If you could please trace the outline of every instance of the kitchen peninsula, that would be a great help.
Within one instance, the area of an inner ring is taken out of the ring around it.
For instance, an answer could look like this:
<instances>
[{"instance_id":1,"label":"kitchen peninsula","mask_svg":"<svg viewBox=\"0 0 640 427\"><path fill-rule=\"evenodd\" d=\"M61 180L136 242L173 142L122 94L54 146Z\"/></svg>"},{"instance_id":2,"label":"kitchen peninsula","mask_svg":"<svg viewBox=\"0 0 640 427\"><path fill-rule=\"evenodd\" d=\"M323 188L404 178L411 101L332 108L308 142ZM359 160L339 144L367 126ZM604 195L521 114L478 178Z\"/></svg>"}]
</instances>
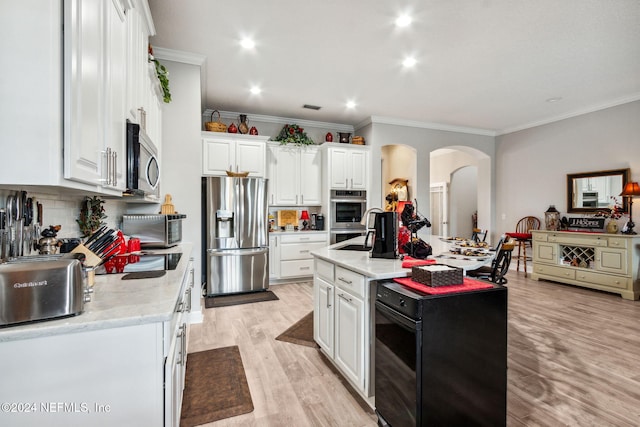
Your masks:
<instances>
[{"instance_id":1,"label":"kitchen peninsula","mask_svg":"<svg viewBox=\"0 0 640 427\"><path fill-rule=\"evenodd\" d=\"M176 267L158 278L122 280L122 273L96 276L92 301L85 303L83 313L77 316L15 326L0 329L0 364L3 381L0 390L0 401L9 405L0 415L0 424L16 426L46 425L51 426L81 425L108 426L114 425L147 426L179 425L181 401L186 363L189 301L193 285L192 244L183 244L170 249L153 251L156 253L183 253Z\"/></svg>"},{"instance_id":2,"label":"kitchen peninsula","mask_svg":"<svg viewBox=\"0 0 640 427\"><path fill-rule=\"evenodd\" d=\"M376 407L375 403L376 289L379 283L388 279L411 276L411 268L402 268L402 260L396 259L370 258L367 251L339 250L346 245L363 245L363 236L313 251L314 261L314 339L319 345L321 350L372 408ZM475 315L481 320L470 328L466 328L466 323L461 329L473 330L475 326L488 332L490 345L495 345L491 352L482 355L481 344L476 347L472 343L474 357L472 365L486 367L491 366L497 374L494 379L500 408L503 402L506 409L506 287L493 287L486 294L493 293L487 311ZM446 302L457 301L457 295L469 295L473 293L430 296L433 305L448 305L450 312L456 313L456 302L452 305ZM436 236L420 236L432 245L435 254L446 251L449 247ZM439 335L451 336L451 341L458 341L461 335L455 326L450 330L446 323L432 336ZM459 267L476 268L485 261L446 259L446 262L457 263ZM447 347L450 343L436 344L427 337L423 347ZM433 328L435 323L424 324L423 329ZM430 375L429 368L425 366L423 375ZM491 357L492 361L484 360Z\"/></svg>"}]
</instances>

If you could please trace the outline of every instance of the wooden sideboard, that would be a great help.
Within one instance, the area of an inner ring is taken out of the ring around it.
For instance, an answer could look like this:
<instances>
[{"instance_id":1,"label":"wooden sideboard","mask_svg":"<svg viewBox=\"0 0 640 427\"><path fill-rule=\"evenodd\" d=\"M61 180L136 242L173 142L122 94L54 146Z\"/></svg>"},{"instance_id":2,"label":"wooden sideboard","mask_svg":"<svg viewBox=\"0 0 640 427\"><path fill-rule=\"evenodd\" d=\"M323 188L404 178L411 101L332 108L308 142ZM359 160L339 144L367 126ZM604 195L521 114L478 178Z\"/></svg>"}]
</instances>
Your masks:
<instances>
[{"instance_id":1,"label":"wooden sideboard","mask_svg":"<svg viewBox=\"0 0 640 427\"><path fill-rule=\"evenodd\" d=\"M640 282L638 272L640 265L640 236L632 235L550 231L532 231L533 241L533 268L532 279L537 280L543 279L616 293L626 299L637 300L640 295Z\"/></svg>"}]
</instances>

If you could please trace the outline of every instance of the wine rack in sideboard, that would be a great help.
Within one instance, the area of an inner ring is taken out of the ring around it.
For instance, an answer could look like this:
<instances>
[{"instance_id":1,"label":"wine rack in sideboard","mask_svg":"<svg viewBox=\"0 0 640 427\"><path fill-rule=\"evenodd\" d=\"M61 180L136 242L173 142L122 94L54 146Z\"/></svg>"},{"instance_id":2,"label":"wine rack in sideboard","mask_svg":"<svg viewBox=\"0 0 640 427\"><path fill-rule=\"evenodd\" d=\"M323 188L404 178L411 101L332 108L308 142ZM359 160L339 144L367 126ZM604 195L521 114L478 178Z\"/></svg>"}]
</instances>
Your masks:
<instances>
[{"instance_id":1,"label":"wine rack in sideboard","mask_svg":"<svg viewBox=\"0 0 640 427\"><path fill-rule=\"evenodd\" d=\"M532 279L537 280L543 279L616 293L626 299L637 300L640 295L640 283L638 273L640 262L640 237L633 235L622 235L551 231L533 231L533 268Z\"/></svg>"}]
</instances>

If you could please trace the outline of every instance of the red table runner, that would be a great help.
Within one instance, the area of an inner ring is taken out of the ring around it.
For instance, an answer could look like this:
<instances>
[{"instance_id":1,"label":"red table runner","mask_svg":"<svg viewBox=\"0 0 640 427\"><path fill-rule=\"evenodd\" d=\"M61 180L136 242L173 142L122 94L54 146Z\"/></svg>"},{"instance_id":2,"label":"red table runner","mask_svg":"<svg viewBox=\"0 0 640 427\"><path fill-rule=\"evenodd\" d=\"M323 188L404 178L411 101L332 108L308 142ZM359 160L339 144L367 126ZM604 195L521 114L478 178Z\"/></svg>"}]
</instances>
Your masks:
<instances>
[{"instance_id":1,"label":"red table runner","mask_svg":"<svg viewBox=\"0 0 640 427\"><path fill-rule=\"evenodd\" d=\"M432 264L436 264L437 262L436 260L432 259L417 259L410 256L405 256L403 259L402 264L402 268L410 268L415 266L419 266Z\"/></svg>"},{"instance_id":2,"label":"red table runner","mask_svg":"<svg viewBox=\"0 0 640 427\"><path fill-rule=\"evenodd\" d=\"M442 294L455 293L492 288L493 284L464 277L462 285L454 285L433 287L413 281L409 276L405 278L396 278L393 280L400 284L427 294Z\"/></svg>"}]
</instances>

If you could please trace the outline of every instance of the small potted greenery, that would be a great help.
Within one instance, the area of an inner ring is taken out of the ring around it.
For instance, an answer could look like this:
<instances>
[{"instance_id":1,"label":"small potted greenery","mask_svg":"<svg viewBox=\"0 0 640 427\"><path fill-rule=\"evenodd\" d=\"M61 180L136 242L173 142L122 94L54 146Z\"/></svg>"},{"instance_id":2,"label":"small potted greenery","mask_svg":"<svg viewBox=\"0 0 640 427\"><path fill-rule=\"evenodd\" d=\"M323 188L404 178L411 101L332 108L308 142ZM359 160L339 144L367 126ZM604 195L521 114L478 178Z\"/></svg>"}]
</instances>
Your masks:
<instances>
[{"instance_id":1,"label":"small potted greenery","mask_svg":"<svg viewBox=\"0 0 640 427\"><path fill-rule=\"evenodd\" d=\"M286 124L282 129L278 135L274 140L276 141L280 141L281 145L289 144L304 145L313 145L314 141L310 138L307 135L304 131L304 129L295 124Z\"/></svg>"}]
</instances>

